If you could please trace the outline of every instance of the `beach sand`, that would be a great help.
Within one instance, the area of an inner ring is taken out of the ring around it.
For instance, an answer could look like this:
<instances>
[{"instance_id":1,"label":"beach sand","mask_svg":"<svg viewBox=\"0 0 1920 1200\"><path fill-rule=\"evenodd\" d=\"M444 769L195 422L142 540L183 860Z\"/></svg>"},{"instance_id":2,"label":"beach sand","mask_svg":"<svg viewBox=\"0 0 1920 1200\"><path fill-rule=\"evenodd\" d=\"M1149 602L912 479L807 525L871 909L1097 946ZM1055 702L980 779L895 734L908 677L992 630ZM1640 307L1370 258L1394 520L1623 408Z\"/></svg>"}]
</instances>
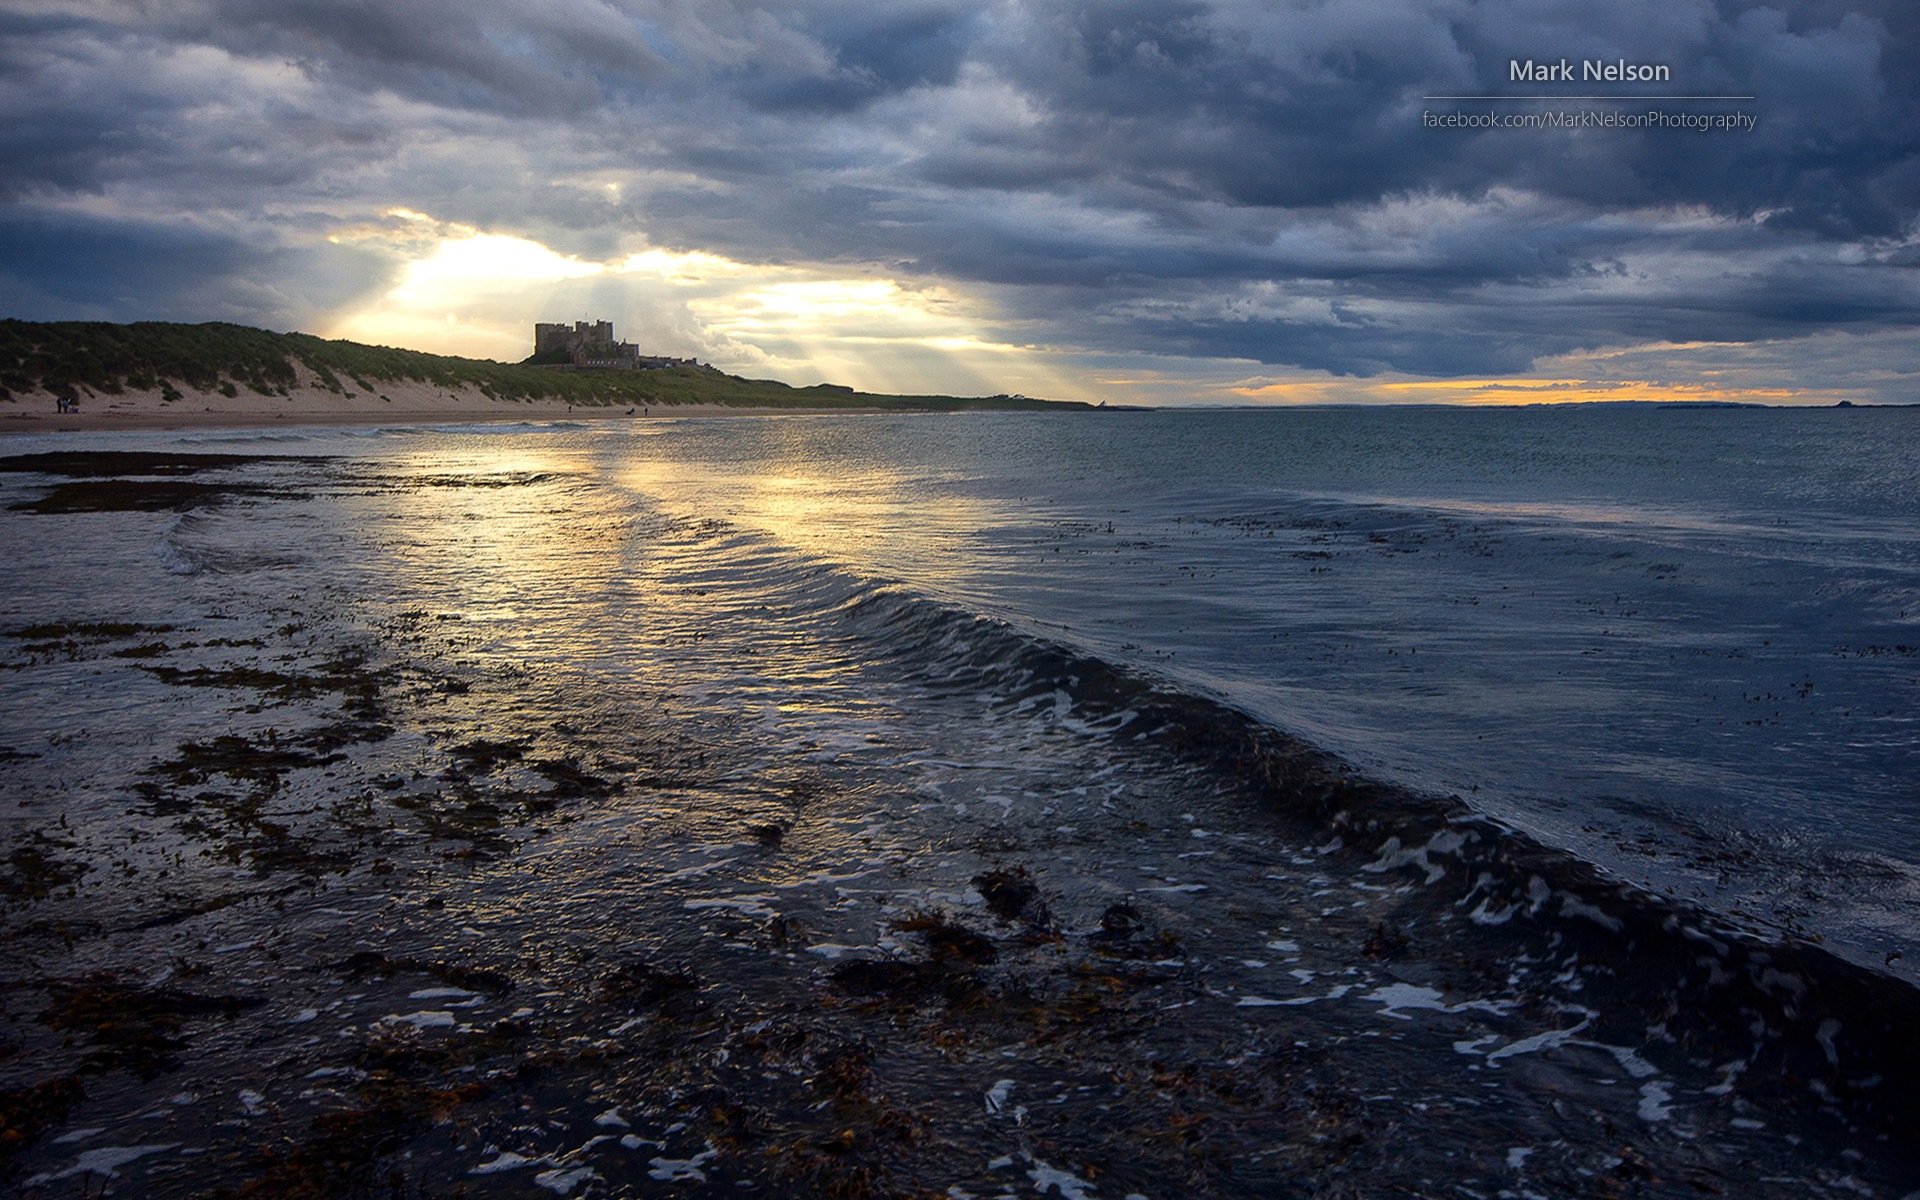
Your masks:
<instances>
[{"instance_id":1,"label":"beach sand","mask_svg":"<svg viewBox=\"0 0 1920 1200\"><path fill-rule=\"evenodd\" d=\"M486 395L476 387L450 388L415 380L375 380L375 391L337 393L317 384L310 369L296 365L299 380L287 396L263 395L242 388L234 396L179 385L177 398L167 401L159 390L126 390L117 394L83 392L75 412L61 413L55 396L45 391L21 394L0 402L0 434L73 431L143 430L405 424L481 421L625 419L647 416L693 417L763 415L814 410L686 404L622 405L583 405L558 399L504 400Z\"/></svg>"}]
</instances>

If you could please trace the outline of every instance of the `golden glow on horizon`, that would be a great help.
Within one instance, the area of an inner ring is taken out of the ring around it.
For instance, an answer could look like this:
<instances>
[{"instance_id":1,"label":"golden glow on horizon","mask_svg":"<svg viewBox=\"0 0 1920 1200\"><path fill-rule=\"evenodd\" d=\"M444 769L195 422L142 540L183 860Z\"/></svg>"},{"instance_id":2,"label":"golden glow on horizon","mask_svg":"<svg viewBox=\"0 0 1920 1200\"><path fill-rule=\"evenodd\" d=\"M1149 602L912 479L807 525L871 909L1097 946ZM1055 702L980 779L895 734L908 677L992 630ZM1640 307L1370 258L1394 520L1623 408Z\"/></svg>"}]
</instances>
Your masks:
<instances>
[{"instance_id":1,"label":"golden glow on horizon","mask_svg":"<svg viewBox=\"0 0 1920 1200\"><path fill-rule=\"evenodd\" d=\"M1227 388L1230 393L1252 399L1277 399L1287 403L1351 403L1362 393L1376 403L1437 403L1467 406L1496 406L1634 401L1645 402L1712 402L1777 404L1801 402L1816 398L1802 389L1717 386L1695 383L1666 383L1647 380L1618 380L1505 378L1489 379L1393 381L1308 381Z\"/></svg>"}]
</instances>

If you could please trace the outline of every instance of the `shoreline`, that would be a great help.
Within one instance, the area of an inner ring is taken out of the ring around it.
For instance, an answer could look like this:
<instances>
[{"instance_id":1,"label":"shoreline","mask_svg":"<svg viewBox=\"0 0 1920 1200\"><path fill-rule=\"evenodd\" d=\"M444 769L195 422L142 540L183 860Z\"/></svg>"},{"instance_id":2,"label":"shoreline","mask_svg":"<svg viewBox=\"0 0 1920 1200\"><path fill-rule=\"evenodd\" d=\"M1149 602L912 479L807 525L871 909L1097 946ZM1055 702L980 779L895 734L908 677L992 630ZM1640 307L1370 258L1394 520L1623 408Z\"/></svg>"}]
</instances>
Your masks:
<instances>
[{"instance_id":1,"label":"shoreline","mask_svg":"<svg viewBox=\"0 0 1920 1200\"><path fill-rule=\"evenodd\" d=\"M58 413L56 397L45 391L0 401L0 436L15 434L350 426L439 424L444 423L756 416L816 413L877 413L889 410L874 408L814 408L661 403L637 406L571 404L558 400L500 400L471 389L452 390L414 381L389 381L383 393L341 395L317 388L297 388L287 397L243 393L230 397L216 391L182 390L180 398L167 402L157 390L84 396L76 412Z\"/></svg>"}]
</instances>

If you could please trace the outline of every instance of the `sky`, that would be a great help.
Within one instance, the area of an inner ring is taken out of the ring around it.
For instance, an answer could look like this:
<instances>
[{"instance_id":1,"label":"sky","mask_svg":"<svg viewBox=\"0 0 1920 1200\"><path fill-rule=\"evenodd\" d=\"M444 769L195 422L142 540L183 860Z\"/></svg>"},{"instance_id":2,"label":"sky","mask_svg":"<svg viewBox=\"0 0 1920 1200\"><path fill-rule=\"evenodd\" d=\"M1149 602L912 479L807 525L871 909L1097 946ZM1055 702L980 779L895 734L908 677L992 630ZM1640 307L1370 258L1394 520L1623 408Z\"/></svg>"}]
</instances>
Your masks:
<instances>
[{"instance_id":1,"label":"sky","mask_svg":"<svg viewBox=\"0 0 1920 1200\"><path fill-rule=\"evenodd\" d=\"M530 353L533 322L607 319L649 353L696 357L738 374L890 392L1011 393L1123 403L1494 403L1648 398L1800 403L1920 401L1920 4L1813 0L1236 0L748 3L716 0L0 0L0 315L26 319L228 321L512 362ZM1448 127L1439 115L1648 114L1751 117L1751 127ZM1664 66L1658 83L1514 81L1510 61Z\"/></svg>"}]
</instances>

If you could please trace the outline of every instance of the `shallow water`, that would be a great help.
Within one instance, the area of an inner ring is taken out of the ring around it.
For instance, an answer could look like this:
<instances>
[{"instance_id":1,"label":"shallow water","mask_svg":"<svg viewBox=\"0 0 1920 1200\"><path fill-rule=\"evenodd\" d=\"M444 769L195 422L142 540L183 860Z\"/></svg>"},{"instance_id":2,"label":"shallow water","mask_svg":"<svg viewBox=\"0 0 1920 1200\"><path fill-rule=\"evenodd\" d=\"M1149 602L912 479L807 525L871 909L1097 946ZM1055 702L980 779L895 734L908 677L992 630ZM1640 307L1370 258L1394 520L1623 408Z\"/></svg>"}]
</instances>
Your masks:
<instances>
[{"instance_id":1,"label":"shallow water","mask_svg":"<svg viewBox=\"0 0 1920 1200\"><path fill-rule=\"evenodd\" d=\"M1632 879L1821 936L1864 963L1909 955L1919 847L1920 540L1920 422L1912 411L1567 409L1117 413L1108 418L913 419L769 424L737 435L711 425L640 441L625 480L688 509L717 513L820 555L1195 688L1413 787L1453 793Z\"/></svg>"},{"instance_id":2,"label":"shallow water","mask_svg":"<svg viewBox=\"0 0 1920 1200\"><path fill-rule=\"evenodd\" d=\"M1917 1174L1900 1142L1913 996L1893 949L1909 924L1913 546L1912 429L1814 425L1890 413L1562 414L1115 414L1109 417L828 418L96 440L114 448L308 456L209 466L187 478L236 490L181 511L6 512L4 787L10 967L4 972L9 1126L32 1131L10 1168L28 1194L453 1194L735 1193L950 1194L1901 1194ZM0 504L31 503L71 476L0 474Z\"/></svg>"}]
</instances>

